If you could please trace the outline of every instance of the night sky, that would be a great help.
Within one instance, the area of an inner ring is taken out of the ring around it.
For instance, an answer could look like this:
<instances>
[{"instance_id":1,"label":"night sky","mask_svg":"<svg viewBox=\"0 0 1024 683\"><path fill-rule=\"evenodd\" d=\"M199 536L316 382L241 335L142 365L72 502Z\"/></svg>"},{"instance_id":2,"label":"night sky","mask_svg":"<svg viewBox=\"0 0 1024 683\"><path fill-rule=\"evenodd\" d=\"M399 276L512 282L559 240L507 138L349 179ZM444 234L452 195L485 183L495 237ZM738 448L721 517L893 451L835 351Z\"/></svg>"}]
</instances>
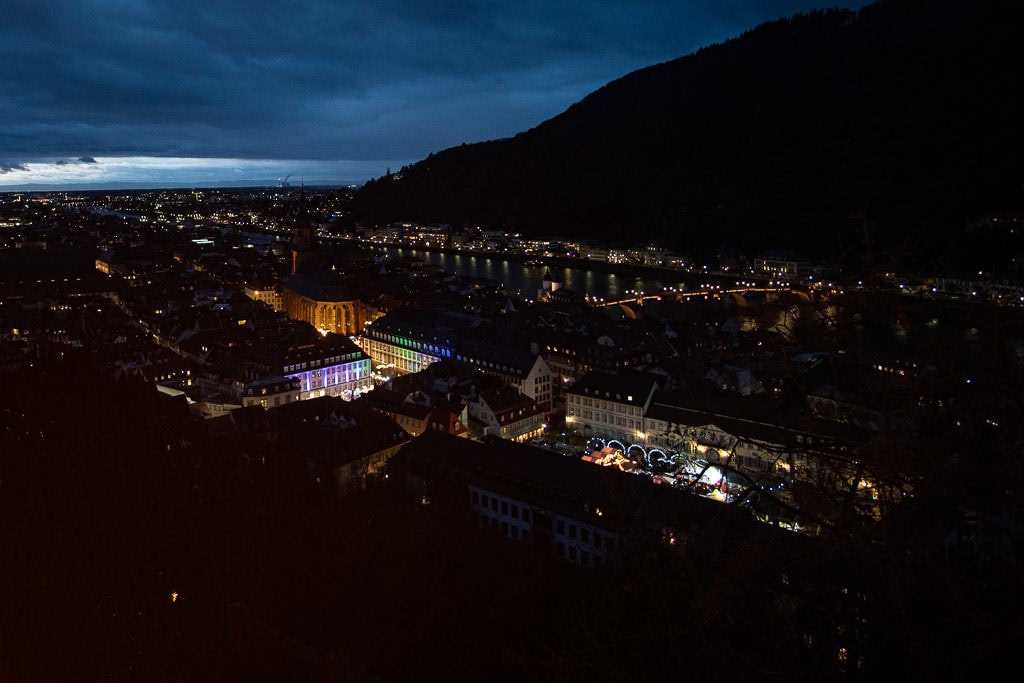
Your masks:
<instances>
[{"instance_id":1,"label":"night sky","mask_svg":"<svg viewBox=\"0 0 1024 683\"><path fill-rule=\"evenodd\" d=\"M731 38L765 21L828 5L820 0L512 0L386 0L253 2L249 0L49 0L5 3L0 34L0 189L245 184L265 184L287 175L311 183L357 183L450 146L513 135L550 118L604 84L634 70L691 53L701 47ZM867 3L848 0L841 4L854 9Z\"/></svg>"}]
</instances>

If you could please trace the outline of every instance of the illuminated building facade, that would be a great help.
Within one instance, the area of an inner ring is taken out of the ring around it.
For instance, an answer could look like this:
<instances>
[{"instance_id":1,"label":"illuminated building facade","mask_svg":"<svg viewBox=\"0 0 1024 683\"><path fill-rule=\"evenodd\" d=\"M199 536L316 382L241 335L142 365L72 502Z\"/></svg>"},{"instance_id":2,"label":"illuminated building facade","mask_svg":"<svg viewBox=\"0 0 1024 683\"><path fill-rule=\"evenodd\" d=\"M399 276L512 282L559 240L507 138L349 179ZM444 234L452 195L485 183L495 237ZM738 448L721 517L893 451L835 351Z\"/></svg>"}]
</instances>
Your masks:
<instances>
[{"instance_id":1,"label":"illuminated building facade","mask_svg":"<svg viewBox=\"0 0 1024 683\"><path fill-rule=\"evenodd\" d=\"M388 316L373 321L361 334L360 341L362 347L371 357L378 368L392 371L393 376L419 372L430 365L443 359L452 359L466 363L484 374L493 376L513 387L533 401L544 413L552 411L552 373L545 360L540 355L497 345L459 339L455 331Z\"/></svg>"},{"instance_id":2,"label":"illuminated building facade","mask_svg":"<svg viewBox=\"0 0 1024 683\"><path fill-rule=\"evenodd\" d=\"M308 275L293 275L285 285L281 295L282 308L291 319L307 322L322 332L331 332L344 335L354 335L360 332L368 319L367 309L349 287L339 283L324 282L327 277L310 274Z\"/></svg>"},{"instance_id":3,"label":"illuminated building facade","mask_svg":"<svg viewBox=\"0 0 1024 683\"><path fill-rule=\"evenodd\" d=\"M754 259L754 270L755 274L766 277L785 279L805 278L809 273L809 263L807 259L785 250L773 250L763 253Z\"/></svg>"},{"instance_id":4,"label":"illuminated building facade","mask_svg":"<svg viewBox=\"0 0 1024 683\"><path fill-rule=\"evenodd\" d=\"M657 393L644 418L647 445L670 454L679 453L701 459L710 464L723 465L760 481L803 482L824 490L842 490L857 478L855 465L858 451L865 442L865 433L856 427L802 417L797 419L775 412L758 412L754 407L727 403L714 407L703 406L699 409L685 404L674 395ZM880 494L869 481L863 480L858 485L865 490L862 497L869 499Z\"/></svg>"},{"instance_id":5,"label":"illuminated building facade","mask_svg":"<svg viewBox=\"0 0 1024 683\"><path fill-rule=\"evenodd\" d=\"M441 360L454 358L452 335L445 334L445 332L409 321L400 321L389 316L385 316L371 323L361 334L360 341L363 349L373 360L378 367L391 370L394 375L409 374L419 372L431 364Z\"/></svg>"},{"instance_id":6,"label":"illuminated building facade","mask_svg":"<svg viewBox=\"0 0 1024 683\"><path fill-rule=\"evenodd\" d=\"M507 387L492 391L482 392L476 399L468 402L469 414L484 425L485 433L521 443L542 435L545 424L545 415L543 410L537 407L535 402L515 389Z\"/></svg>"},{"instance_id":7,"label":"illuminated building facade","mask_svg":"<svg viewBox=\"0 0 1024 683\"><path fill-rule=\"evenodd\" d=\"M373 389L370 357L346 337L339 335L329 335L324 341L290 348L284 355L278 370L283 377L296 379L299 384L299 399L303 400L325 396L339 397L349 401Z\"/></svg>"},{"instance_id":8,"label":"illuminated building facade","mask_svg":"<svg viewBox=\"0 0 1024 683\"><path fill-rule=\"evenodd\" d=\"M621 439L625 444L643 442L647 439L644 430L644 416L655 392L657 385L654 379L640 375L611 374L592 372L579 379L566 393L566 427L586 437L595 436L607 439Z\"/></svg>"},{"instance_id":9,"label":"illuminated building facade","mask_svg":"<svg viewBox=\"0 0 1024 683\"><path fill-rule=\"evenodd\" d=\"M280 311L284 310L281 289L275 286L246 285L243 289L243 293L252 300L265 303L272 307L275 311Z\"/></svg>"},{"instance_id":10,"label":"illuminated building facade","mask_svg":"<svg viewBox=\"0 0 1024 683\"><path fill-rule=\"evenodd\" d=\"M292 273L282 288L280 305L291 319L308 322L323 333L331 332L346 335L355 335L363 328L370 316L368 309L359 298L351 284L345 281L332 270L321 267L313 227L305 212L303 199L303 208L294 228L292 256Z\"/></svg>"},{"instance_id":11,"label":"illuminated building facade","mask_svg":"<svg viewBox=\"0 0 1024 683\"><path fill-rule=\"evenodd\" d=\"M294 378L274 378L270 379L260 380L245 383L240 390L242 407L257 406L267 409L291 403L300 399L299 381Z\"/></svg>"}]
</instances>

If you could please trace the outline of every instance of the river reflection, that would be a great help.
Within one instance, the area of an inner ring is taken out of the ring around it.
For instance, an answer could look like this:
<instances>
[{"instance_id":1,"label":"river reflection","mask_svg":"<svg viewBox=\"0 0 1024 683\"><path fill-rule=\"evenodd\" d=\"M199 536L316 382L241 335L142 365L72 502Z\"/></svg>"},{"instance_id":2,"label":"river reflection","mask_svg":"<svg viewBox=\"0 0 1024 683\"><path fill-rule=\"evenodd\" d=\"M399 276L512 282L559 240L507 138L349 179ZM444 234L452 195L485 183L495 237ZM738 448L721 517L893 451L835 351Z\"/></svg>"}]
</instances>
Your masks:
<instances>
[{"instance_id":1,"label":"river reflection","mask_svg":"<svg viewBox=\"0 0 1024 683\"><path fill-rule=\"evenodd\" d=\"M534 299L541 288L544 274L549 271L554 281L562 283L564 287L588 296L613 300L625 297L630 290L654 294L661 292L665 286L680 288L684 287L682 276L677 280L649 279L595 271L581 268L536 266L513 261L469 254L446 253L405 248L384 248L381 252L396 258L416 257L428 264L438 266L446 271L470 278L491 280L502 285L511 292L523 298Z\"/></svg>"}]
</instances>

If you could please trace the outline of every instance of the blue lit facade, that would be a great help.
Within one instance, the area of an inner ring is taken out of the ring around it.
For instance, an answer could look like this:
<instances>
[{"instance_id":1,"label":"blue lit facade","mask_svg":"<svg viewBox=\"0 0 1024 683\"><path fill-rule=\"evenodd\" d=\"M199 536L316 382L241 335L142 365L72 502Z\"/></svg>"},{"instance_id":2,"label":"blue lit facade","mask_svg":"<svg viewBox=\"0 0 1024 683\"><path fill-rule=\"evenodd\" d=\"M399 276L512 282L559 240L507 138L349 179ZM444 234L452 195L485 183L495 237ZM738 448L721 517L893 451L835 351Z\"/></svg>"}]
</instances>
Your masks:
<instances>
[{"instance_id":1,"label":"blue lit facade","mask_svg":"<svg viewBox=\"0 0 1024 683\"><path fill-rule=\"evenodd\" d=\"M459 339L457 331L406 320L390 319L386 316L378 319L365 328L360 337L360 343L363 349L373 360L376 370L385 374L401 375L419 372L431 364L444 359L452 359L469 364L484 374L498 377L502 382L514 387L535 402L546 413L552 410L551 370L539 355L497 345Z\"/></svg>"},{"instance_id":2,"label":"blue lit facade","mask_svg":"<svg viewBox=\"0 0 1024 683\"><path fill-rule=\"evenodd\" d=\"M338 336L334 343L303 346L290 349L284 359L281 373L284 377L299 380L299 400L326 396L333 396L351 400L373 389L370 357L357 346L346 338Z\"/></svg>"},{"instance_id":3,"label":"blue lit facade","mask_svg":"<svg viewBox=\"0 0 1024 683\"><path fill-rule=\"evenodd\" d=\"M419 372L431 364L441 360L453 358L453 340L437 330L405 322L394 324L385 319L378 319L363 331L361 338L362 349L382 368L393 368L395 374L407 374Z\"/></svg>"}]
</instances>

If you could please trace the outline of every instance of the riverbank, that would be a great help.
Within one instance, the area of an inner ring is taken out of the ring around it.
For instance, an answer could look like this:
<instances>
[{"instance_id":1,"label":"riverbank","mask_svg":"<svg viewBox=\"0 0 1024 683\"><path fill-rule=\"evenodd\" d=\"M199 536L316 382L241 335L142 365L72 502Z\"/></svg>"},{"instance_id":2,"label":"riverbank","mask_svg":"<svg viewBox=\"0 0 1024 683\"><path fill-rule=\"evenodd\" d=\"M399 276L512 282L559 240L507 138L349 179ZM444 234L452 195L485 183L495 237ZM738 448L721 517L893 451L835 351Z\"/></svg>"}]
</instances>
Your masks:
<instances>
[{"instance_id":1,"label":"riverbank","mask_svg":"<svg viewBox=\"0 0 1024 683\"><path fill-rule=\"evenodd\" d=\"M479 250L467 250L450 247L414 245L397 242L377 242L370 244L356 240L343 240L365 248L398 249L459 256L472 256L501 261L519 263L539 270L568 268L615 275L628 278L650 280L672 280L685 282L689 285L698 285L706 283L724 285L733 285L739 275L716 271L695 271L679 268L651 265L611 263L606 261L578 258L541 256L518 252ZM742 276L746 279L751 276Z\"/></svg>"}]
</instances>

